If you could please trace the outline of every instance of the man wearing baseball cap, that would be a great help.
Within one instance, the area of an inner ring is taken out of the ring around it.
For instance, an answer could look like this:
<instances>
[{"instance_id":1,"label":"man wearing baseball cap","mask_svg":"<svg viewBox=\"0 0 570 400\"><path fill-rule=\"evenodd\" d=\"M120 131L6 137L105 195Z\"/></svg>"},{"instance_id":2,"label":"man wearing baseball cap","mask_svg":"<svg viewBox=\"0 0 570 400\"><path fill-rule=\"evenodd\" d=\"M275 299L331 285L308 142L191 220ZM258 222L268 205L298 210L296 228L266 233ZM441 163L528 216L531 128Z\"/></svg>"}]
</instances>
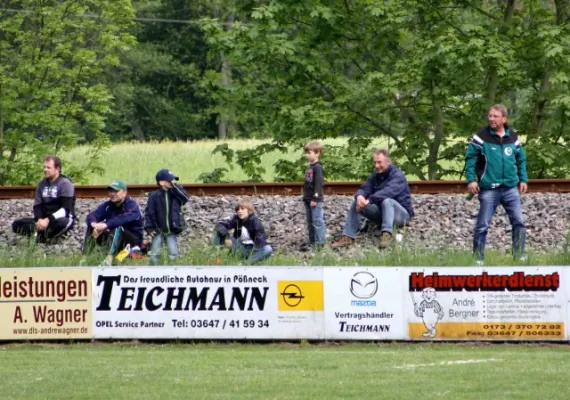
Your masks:
<instances>
[{"instance_id":1,"label":"man wearing baseball cap","mask_svg":"<svg viewBox=\"0 0 570 400\"><path fill-rule=\"evenodd\" d=\"M182 212L182 208L189 200L188 195L182 186L176 183L179 179L173 172L167 169L161 169L157 173L155 178L159 189L150 193L145 212L145 228L152 239L150 257L151 265L157 265L162 248L163 241L165 241L170 261L175 260L178 256L177 236L182 232L185 226L185 221Z\"/></svg>"},{"instance_id":2,"label":"man wearing baseball cap","mask_svg":"<svg viewBox=\"0 0 570 400\"><path fill-rule=\"evenodd\" d=\"M90 238L94 238L98 245L107 247L109 250L106 258L101 265L112 266L113 257L128 245L132 247L141 245L143 236L143 220L140 208L136 201L127 194L127 185L123 180L117 179L107 186L109 199L100 205L93 211L89 213L86 220L87 228L82 248L82 253L85 254L87 250L87 244Z\"/></svg>"}]
</instances>

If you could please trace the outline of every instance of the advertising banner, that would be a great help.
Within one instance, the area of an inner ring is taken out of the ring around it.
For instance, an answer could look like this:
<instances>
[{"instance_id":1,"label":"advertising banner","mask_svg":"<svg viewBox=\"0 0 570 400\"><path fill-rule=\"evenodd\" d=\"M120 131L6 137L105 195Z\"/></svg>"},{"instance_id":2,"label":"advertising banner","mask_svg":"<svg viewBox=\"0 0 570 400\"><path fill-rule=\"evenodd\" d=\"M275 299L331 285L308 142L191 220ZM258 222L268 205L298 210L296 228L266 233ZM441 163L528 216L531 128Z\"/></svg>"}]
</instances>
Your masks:
<instances>
[{"instance_id":1,"label":"advertising banner","mask_svg":"<svg viewBox=\"0 0 570 400\"><path fill-rule=\"evenodd\" d=\"M91 325L91 269L65 268L61 269L51 268L34 269L30 268L12 269L0 268L0 340L61 339L92 338Z\"/></svg>"},{"instance_id":2,"label":"advertising banner","mask_svg":"<svg viewBox=\"0 0 570 400\"><path fill-rule=\"evenodd\" d=\"M403 313L403 298L401 290L401 274L398 268L337 268L332 267L322 269L325 283L325 338L330 339L365 340L405 339L407 335L405 320Z\"/></svg>"},{"instance_id":3,"label":"advertising banner","mask_svg":"<svg viewBox=\"0 0 570 400\"><path fill-rule=\"evenodd\" d=\"M510 340L563 340L566 336L567 298L568 284L561 279L563 267L524 267L510 268L494 267L490 268L406 268L402 270L403 293L408 292L405 301L405 311L408 322L409 339Z\"/></svg>"},{"instance_id":4,"label":"advertising banner","mask_svg":"<svg viewBox=\"0 0 570 400\"><path fill-rule=\"evenodd\" d=\"M322 268L211 268L186 268L110 268L93 270L93 314L94 338L156 338L207 339L323 339L324 304Z\"/></svg>"}]
</instances>

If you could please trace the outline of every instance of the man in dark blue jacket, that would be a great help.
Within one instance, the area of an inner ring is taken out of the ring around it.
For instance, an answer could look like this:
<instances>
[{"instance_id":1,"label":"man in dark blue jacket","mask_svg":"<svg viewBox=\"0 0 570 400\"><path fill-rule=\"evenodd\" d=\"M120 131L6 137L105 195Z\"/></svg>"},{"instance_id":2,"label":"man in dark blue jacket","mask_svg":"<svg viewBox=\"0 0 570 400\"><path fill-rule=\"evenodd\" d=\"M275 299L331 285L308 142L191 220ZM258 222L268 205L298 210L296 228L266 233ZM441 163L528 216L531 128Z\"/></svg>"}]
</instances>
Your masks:
<instances>
[{"instance_id":1,"label":"man in dark blue jacket","mask_svg":"<svg viewBox=\"0 0 570 400\"><path fill-rule=\"evenodd\" d=\"M342 235L338 241L330 245L334 247L345 247L354 243L358 232L360 216L362 216L372 221L382 228L379 246L382 249L388 247L393 240L392 231L394 227L401 227L407 224L414 214L409 187L405 176L402 171L391 163L389 151L385 149L377 149L373 157L375 171L360 188L357 192L346 219Z\"/></svg>"},{"instance_id":2,"label":"man in dark blue jacket","mask_svg":"<svg viewBox=\"0 0 570 400\"><path fill-rule=\"evenodd\" d=\"M100 205L86 217L87 228L82 248L82 253L85 254L87 247L87 242L90 237L96 239L97 244L109 247L108 255L102 265L112 265L113 257L127 246L133 247L141 245L143 236L143 220L141 211L139 206L134 199L127 195L127 186L125 182L121 180L115 180L107 187L109 199Z\"/></svg>"}]
</instances>

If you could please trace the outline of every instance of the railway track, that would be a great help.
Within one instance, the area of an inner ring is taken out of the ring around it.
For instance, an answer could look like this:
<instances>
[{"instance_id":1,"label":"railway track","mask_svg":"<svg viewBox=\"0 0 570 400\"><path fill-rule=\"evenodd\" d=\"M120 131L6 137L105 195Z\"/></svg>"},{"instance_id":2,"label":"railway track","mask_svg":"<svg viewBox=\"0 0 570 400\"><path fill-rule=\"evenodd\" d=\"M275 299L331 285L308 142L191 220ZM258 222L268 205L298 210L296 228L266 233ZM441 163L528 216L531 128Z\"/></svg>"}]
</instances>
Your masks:
<instances>
[{"instance_id":1,"label":"railway track","mask_svg":"<svg viewBox=\"0 0 570 400\"><path fill-rule=\"evenodd\" d=\"M228 195L300 195L303 186L303 182L290 182L288 183L238 183L216 184L187 184L183 185L190 195L199 196ZM438 194L467 193L465 181L410 181L409 185L413 194ZM562 179L531 179L529 183L529 192L570 193L570 180ZM33 198L35 186L0 186L0 199L14 199ZM325 184L325 194L351 195L355 193L362 182L330 182ZM76 186L77 198L102 198L107 197L107 190L105 185L97 185L93 186ZM129 194L136 197L143 196L156 189L157 185L129 185Z\"/></svg>"}]
</instances>

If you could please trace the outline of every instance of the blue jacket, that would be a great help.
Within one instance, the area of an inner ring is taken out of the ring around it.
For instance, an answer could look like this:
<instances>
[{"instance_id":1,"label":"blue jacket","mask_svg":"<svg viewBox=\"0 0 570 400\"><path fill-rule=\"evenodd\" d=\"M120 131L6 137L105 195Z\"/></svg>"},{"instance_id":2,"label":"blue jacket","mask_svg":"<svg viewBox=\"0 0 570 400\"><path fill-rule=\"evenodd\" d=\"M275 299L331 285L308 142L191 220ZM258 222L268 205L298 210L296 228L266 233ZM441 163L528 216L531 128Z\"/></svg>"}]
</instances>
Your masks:
<instances>
[{"instance_id":1,"label":"blue jacket","mask_svg":"<svg viewBox=\"0 0 570 400\"><path fill-rule=\"evenodd\" d=\"M381 173L375 172L367 178L366 182L362 185L355 195L355 198L362 195L372 203L380 207L382 202L388 198L393 199L406 209L410 217L414 215L410 191L408 183L404 174L399 168L391 164L385 172Z\"/></svg>"},{"instance_id":2,"label":"blue jacket","mask_svg":"<svg viewBox=\"0 0 570 400\"><path fill-rule=\"evenodd\" d=\"M189 201L187 193L180 185L175 185L172 189L165 190L160 189L150 193L145 212L145 228L149 233L154 232L168 234L179 234L184 229L185 221L182 212L182 206Z\"/></svg>"},{"instance_id":3,"label":"blue jacket","mask_svg":"<svg viewBox=\"0 0 570 400\"><path fill-rule=\"evenodd\" d=\"M94 222L105 222L109 230L121 227L131 232L137 236L140 242L142 242L143 234L143 220L141 211L139 206L133 198L127 196L122 204L118 207L112 202L108 200L98 206L95 210L87 215L86 222L89 227Z\"/></svg>"},{"instance_id":4,"label":"blue jacket","mask_svg":"<svg viewBox=\"0 0 570 400\"><path fill-rule=\"evenodd\" d=\"M222 235L227 236L229 232L229 230L234 229L233 236L237 239L241 239L242 229L243 226L248 232L252 241L254 242L254 246L259 249L267 244L264 228L259 218L254 214L248 216L248 218L243 221L235 214L231 219L218 222L216 226L216 231Z\"/></svg>"}]
</instances>

